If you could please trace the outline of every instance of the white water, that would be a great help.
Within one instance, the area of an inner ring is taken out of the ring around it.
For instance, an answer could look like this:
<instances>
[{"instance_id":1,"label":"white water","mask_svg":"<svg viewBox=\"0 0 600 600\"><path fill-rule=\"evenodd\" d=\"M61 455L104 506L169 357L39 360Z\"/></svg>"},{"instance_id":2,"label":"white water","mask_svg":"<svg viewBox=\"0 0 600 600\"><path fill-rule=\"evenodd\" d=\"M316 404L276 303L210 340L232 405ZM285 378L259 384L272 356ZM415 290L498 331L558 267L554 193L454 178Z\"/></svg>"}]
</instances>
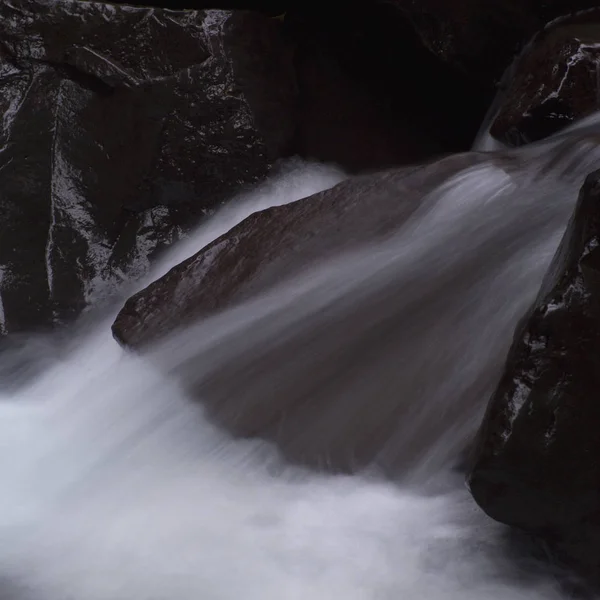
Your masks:
<instances>
[{"instance_id":1,"label":"white water","mask_svg":"<svg viewBox=\"0 0 600 600\"><path fill-rule=\"evenodd\" d=\"M444 435L432 440L431 451L417 466L410 483L394 484L367 477L319 476L280 464L274 475L275 451L258 442L235 442L206 423L198 405L188 402L182 390L153 366L120 350L110 337L110 319L79 335L68 355L32 383L0 404L0 600L291 600L426 599L495 600L564 598L554 579L504 547L503 529L488 520L472 503L458 476L451 474L439 456L469 435L487 399L463 406ZM396 310L408 310L410 339L398 341L408 365L397 360L347 374L357 386L376 386L387 377L395 385L413 384L403 394L423 407L413 425L426 431L427 419L446 412L453 397L486 375L484 390L492 385L517 319L530 303L567 222L584 175L600 164L600 150L587 142L564 152L545 176L542 163L557 157L533 158L509 172L494 161L461 174L428 197L412 220L382 246L364 249L298 279L271 294L200 325L204 337L173 340L157 354L169 370L186 370L186 360L202 351L210 361L196 377L202 379L214 368L242 359L239 376L256 346L270 348L282 336L291 340L303 327L320 328L337 314L353 316L352 308L383 296L380 319L389 317L391 291L404 290ZM281 185L272 184L215 220L168 260L167 267L222 233L255 208L281 203L331 185L341 177L340 173L302 169L301 180L289 174ZM283 372L294 381L304 362L268 365L274 377ZM398 378L418 366L418 381ZM349 330L362 337L372 322ZM230 393L243 393L234 384Z\"/></svg>"}]
</instances>

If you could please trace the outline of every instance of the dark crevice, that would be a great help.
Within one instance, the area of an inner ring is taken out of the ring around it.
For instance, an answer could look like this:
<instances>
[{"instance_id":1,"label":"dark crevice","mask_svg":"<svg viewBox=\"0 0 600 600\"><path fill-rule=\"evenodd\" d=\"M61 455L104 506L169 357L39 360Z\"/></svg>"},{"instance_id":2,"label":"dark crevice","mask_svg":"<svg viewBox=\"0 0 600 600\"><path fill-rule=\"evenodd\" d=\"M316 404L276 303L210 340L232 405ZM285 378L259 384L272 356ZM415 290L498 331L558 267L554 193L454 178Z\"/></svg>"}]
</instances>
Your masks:
<instances>
[{"instance_id":1,"label":"dark crevice","mask_svg":"<svg viewBox=\"0 0 600 600\"><path fill-rule=\"evenodd\" d=\"M81 70L71 65L65 64L59 64L47 63L65 78L77 84L83 88L88 90L101 96L107 96L113 94L116 88L108 84L99 78Z\"/></svg>"}]
</instances>

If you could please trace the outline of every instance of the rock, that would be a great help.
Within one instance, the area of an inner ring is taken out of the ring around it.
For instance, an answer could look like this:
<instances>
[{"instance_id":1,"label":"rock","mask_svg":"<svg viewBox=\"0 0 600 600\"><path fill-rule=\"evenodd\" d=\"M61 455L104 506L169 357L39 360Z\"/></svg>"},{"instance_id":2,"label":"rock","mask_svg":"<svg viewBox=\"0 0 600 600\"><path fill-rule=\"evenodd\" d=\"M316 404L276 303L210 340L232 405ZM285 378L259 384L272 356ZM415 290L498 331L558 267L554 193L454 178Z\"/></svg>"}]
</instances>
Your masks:
<instances>
[{"instance_id":1,"label":"rock","mask_svg":"<svg viewBox=\"0 0 600 600\"><path fill-rule=\"evenodd\" d=\"M416 208L422 195L456 170L458 165L477 164L482 158L476 154L463 154L423 167L403 168L351 178L328 190L289 204L273 207L253 214L231 230L130 298L119 313L112 328L115 337L122 345L139 349L199 319L221 310L275 284L291 272L296 272L316 260L323 260L361 244L373 242L395 230Z\"/></svg>"},{"instance_id":2,"label":"rock","mask_svg":"<svg viewBox=\"0 0 600 600\"><path fill-rule=\"evenodd\" d=\"M423 44L403 14L384 3L362 1L347 4L335 11L310 10L307 4L296 5L285 13L284 28L296 46L295 63L298 77L300 117L295 147L300 155L338 163L350 172L384 168L426 160L443 153L469 150L488 106L488 94L430 52Z\"/></svg>"},{"instance_id":3,"label":"rock","mask_svg":"<svg viewBox=\"0 0 600 600\"><path fill-rule=\"evenodd\" d=\"M588 16L585 23L572 23L552 28L539 37L532 46L520 59L513 78L507 91L505 100L491 127L490 133L497 139L514 147L539 140L549 136L575 121L590 115L600 107L600 13L595 13L597 21Z\"/></svg>"},{"instance_id":4,"label":"rock","mask_svg":"<svg viewBox=\"0 0 600 600\"><path fill-rule=\"evenodd\" d=\"M387 238L408 222L425 195L449 176L490 158L484 154L462 154L419 168L405 168L351 178L331 189L300 201L256 213L128 300L113 325L113 335L122 344L143 354L159 369L175 377L200 401L210 419L238 437L271 439L290 461L350 473L377 459L380 467L395 473L420 458L439 437L465 427L470 433L473 423L464 423L474 397L476 403L489 385L488 375L468 382L468 393L443 391L457 396L457 402L435 414L402 416L426 408L414 401L433 380L427 375L422 381L425 355L428 370L434 362L441 381L455 365L442 350L439 357L431 345L453 325L439 317L457 306L458 315L463 310L464 296L455 299L443 276L432 281L427 307L406 290L419 274L406 268L406 277L386 277L380 289L377 275L380 264L357 268L362 275L373 272L374 285L351 289L354 278L345 270L328 269L326 281L313 271L322 262ZM272 298L265 293L291 276L298 276L310 267L310 282L295 280L292 287ZM512 160L498 159L498 174L504 178ZM468 267L463 280L480 275L480 269ZM239 312L218 314L248 299ZM422 323L431 317L435 324L423 335ZM318 292L303 294L314 280ZM327 305L328 293L335 295L336 301ZM462 443L460 434L449 443ZM324 300L323 309L313 305ZM399 400L398 389L407 396Z\"/></svg>"},{"instance_id":5,"label":"rock","mask_svg":"<svg viewBox=\"0 0 600 600\"><path fill-rule=\"evenodd\" d=\"M214 11L169 12L70 0L20 0L0 4L0 112L4 115L0 138L0 325L1 333L24 331L68 320L103 297L116 281L145 272L149 259L234 191L263 178L276 158L286 153L294 130L296 87L289 48L283 40L278 22L255 13Z\"/></svg>"},{"instance_id":6,"label":"rock","mask_svg":"<svg viewBox=\"0 0 600 600\"><path fill-rule=\"evenodd\" d=\"M532 533L540 537L561 561L597 578L600 567L600 437L600 403L597 398L600 387L600 207L600 170L588 176L581 191L575 212L551 265L537 300L517 329L502 378L491 400L479 432L468 481L473 497L486 513L494 519Z\"/></svg>"},{"instance_id":7,"label":"rock","mask_svg":"<svg viewBox=\"0 0 600 600\"><path fill-rule=\"evenodd\" d=\"M305 21L318 28L320 23L329 22L328 32L334 38L345 30L348 14L361 13L365 22L355 22L358 28L347 30L360 38L368 21L380 15L387 15L391 25L404 21L410 24L429 51L442 59L454 69L455 75L461 72L481 84L491 94L495 84L520 48L548 22L563 16L598 7L597 0L494 0L486 2L478 0L363 0L337 5L335 11L323 10L322 6L297 0L191 0L144 0L143 3L172 8L207 8L250 9L265 12L274 16L284 14L293 20L300 13ZM405 33L404 25L400 25L395 42L401 43L401 38ZM388 40L384 23L380 41ZM453 93L452 87L444 87L444 93ZM472 102L473 98L463 97L463 102ZM312 26L303 31L310 36ZM369 44L360 49L369 52ZM396 79L395 74L390 73L390 79ZM354 51L359 54L358 44Z\"/></svg>"},{"instance_id":8,"label":"rock","mask_svg":"<svg viewBox=\"0 0 600 600\"><path fill-rule=\"evenodd\" d=\"M424 42L433 52L489 89L497 82L517 51L548 22L564 15L596 7L598 0L550 0L542 2L538 0L497 0L486 2L478 0L385 0L408 16Z\"/></svg>"},{"instance_id":9,"label":"rock","mask_svg":"<svg viewBox=\"0 0 600 600\"><path fill-rule=\"evenodd\" d=\"M299 93L299 118L293 150L303 157L334 163L353 173L426 160L441 153L469 150L490 102L490 93L432 53L423 43L402 11L383 1L361 0L336 6L336 10L324 10L316 4L289 0L269 8L268 2L229 2L221 0L214 5L253 8L277 15L289 40L294 44ZM200 8L206 6L205 0L187 0L186 8ZM179 0L155 0L168 7L181 7Z\"/></svg>"},{"instance_id":10,"label":"rock","mask_svg":"<svg viewBox=\"0 0 600 600\"><path fill-rule=\"evenodd\" d=\"M254 10L262 12L271 16L278 16L284 13L293 4L292 0L137 0L112 0L112 4L142 5L146 7L151 6L165 8L172 10L186 10L214 9L237 10Z\"/></svg>"}]
</instances>

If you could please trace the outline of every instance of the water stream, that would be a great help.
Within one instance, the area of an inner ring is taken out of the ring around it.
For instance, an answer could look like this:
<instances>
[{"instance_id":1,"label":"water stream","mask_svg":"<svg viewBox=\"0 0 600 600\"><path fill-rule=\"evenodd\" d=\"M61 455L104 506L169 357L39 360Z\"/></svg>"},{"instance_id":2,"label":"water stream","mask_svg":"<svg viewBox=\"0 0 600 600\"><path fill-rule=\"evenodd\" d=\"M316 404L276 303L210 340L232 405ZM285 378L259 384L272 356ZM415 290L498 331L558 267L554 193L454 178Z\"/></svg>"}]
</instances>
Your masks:
<instances>
[{"instance_id":1,"label":"water stream","mask_svg":"<svg viewBox=\"0 0 600 600\"><path fill-rule=\"evenodd\" d=\"M113 314L88 317L59 354L50 341L31 340L49 367L32 381L0 391L0 600L393 600L537 600L567 597L558 574L529 554L528 545L511 543L504 528L492 522L474 505L453 465L472 435L500 371L516 323L532 301L569 218L585 175L600 165L600 137L592 120L587 126L526 150L494 153L483 164L460 171L425 197L418 211L388 238L294 276L265 294L203 322L157 348L149 360L122 351L109 335ZM285 462L272 446L255 440L235 441L207 421L199 403L189 401L179 376L191 377L212 402L246 403L305 397L327 409L290 437L305 447L351 436L357 417L396 424L374 468L353 476L320 474ZM334 169L300 164L225 209L172 252L151 276L155 278L257 209L297 199L335 184L344 176ZM392 481L381 478L379 466L402 465Z\"/></svg>"}]
</instances>

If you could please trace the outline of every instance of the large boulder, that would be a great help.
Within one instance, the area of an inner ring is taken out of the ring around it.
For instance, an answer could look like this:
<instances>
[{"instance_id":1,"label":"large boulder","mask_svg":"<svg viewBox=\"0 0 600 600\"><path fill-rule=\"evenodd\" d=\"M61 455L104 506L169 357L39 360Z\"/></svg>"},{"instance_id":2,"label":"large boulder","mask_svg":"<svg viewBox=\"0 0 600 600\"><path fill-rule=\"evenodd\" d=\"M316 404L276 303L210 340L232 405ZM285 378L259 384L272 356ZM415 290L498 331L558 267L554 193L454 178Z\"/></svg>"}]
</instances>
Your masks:
<instances>
[{"instance_id":1,"label":"large boulder","mask_svg":"<svg viewBox=\"0 0 600 600\"><path fill-rule=\"evenodd\" d=\"M599 105L600 59L600 13L596 12L585 17L583 22L575 22L551 28L538 37L530 49L520 58L503 103L489 131L495 138L509 145L517 146L545 138L572 123L595 112Z\"/></svg>"},{"instance_id":2,"label":"large boulder","mask_svg":"<svg viewBox=\"0 0 600 600\"><path fill-rule=\"evenodd\" d=\"M114 337L126 347L140 349L199 319L213 314L262 291L279 282L289 273L296 273L316 261L324 261L347 250L376 241L396 230L416 210L423 195L463 166L475 165L486 157L482 154L462 154L422 167L405 167L373 174L353 177L332 188L295 202L257 212L127 300L112 326Z\"/></svg>"},{"instance_id":3,"label":"large boulder","mask_svg":"<svg viewBox=\"0 0 600 600\"><path fill-rule=\"evenodd\" d=\"M112 0L112 4L120 4L150 6L166 8L173 10L208 9L247 10L256 10L272 16L277 16L282 14L293 4L293 0Z\"/></svg>"},{"instance_id":4,"label":"large boulder","mask_svg":"<svg viewBox=\"0 0 600 600\"><path fill-rule=\"evenodd\" d=\"M122 277L142 274L154 253L169 244L234 191L264 177L273 161L286 152L294 131L296 87L290 50L283 40L278 21L250 12L202 11L173 12L70 0L18 0L0 3L0 113L4 114L0 136L0 331L8 334L67 320L105 295Z\"/></svg>"},{"instance_id":5,"label":"large boulder","mask_svg":"<svg viewBox=\"0 0 600 600\"><path fill-rule=\"evenodd\" d=\"M300 116L296 140L299 154L338 163L350 171L388 167L425 160L437 154L469 150L488 105L488 93L426 49L404 14L385 3L364 1L339 5L338 10L316 10L313 4L301 3L287 11L283 22L285 30L296 46L295 62L299 84Z\"/></svg>"},{"instance_id":6,"label":"large boulder","mask_svg":"<svg viewBox=\"0 0 600 600\"><path fill-rule=\"evenodd\" d=\"M600 567L600 419L600 282L600 170L588 176L582 189L575 212L549 270L536 302L517 329L502 378L491 400L480 430L468 482L473 497L488 515L497 520L540 536L559 559L597 577Z\"/></svg>"},{"instance_id":7,"label":"large boulder","mask_svg":"<svg viewBox=\"0 0 600 600\"><path fill-rule=\"evenodd\" d=\"M484 303L465 310L465 298L489 276L484 287L503 303L506 281L497 277L496 267L521 289L534 289L536 277L516 275L503 263L514 254L514 227L510 230L511 242L491 251L484 240L481 251L462 253L458 239L487 237L488 224L473 216L473 230L454 229L452 214L432 212L436 224L416 218L415 211L429 211L440 196L427 193L466 168L464 187L458 183L450 206L462 212L466 193L469 213L481 203L473 203L473 185L492 195L507 185L519 160L498 157L492 167L486 154L462 154L415 169L405 168L352 178L316 196L254 214L127 301L112 327L118 342L142 353L158 368L178 379L202 404L210 419L238 437L272 439L289 460L333 470L354 471L376 461L381 468L397 474L420 460L427 451L432 462L447 460L476 428L482 398L490 390L490 379L501 367L511 335L478 344L478 339L468 334L481 320L502 322L500 328L508 331L514 322L511 310L497 310ZM457 236L440 246L438 236L431 233L439 227ZM395 235L413 226L421 229L406 233L409 244L398 243ZM530 244L530 220L522 227L521 243ZM432 446L439 442L443 449L432 459ZM381 251L362 254L374 244ZM469 368L476 359L481 369Z\"/></svg>"}]
</instances>

